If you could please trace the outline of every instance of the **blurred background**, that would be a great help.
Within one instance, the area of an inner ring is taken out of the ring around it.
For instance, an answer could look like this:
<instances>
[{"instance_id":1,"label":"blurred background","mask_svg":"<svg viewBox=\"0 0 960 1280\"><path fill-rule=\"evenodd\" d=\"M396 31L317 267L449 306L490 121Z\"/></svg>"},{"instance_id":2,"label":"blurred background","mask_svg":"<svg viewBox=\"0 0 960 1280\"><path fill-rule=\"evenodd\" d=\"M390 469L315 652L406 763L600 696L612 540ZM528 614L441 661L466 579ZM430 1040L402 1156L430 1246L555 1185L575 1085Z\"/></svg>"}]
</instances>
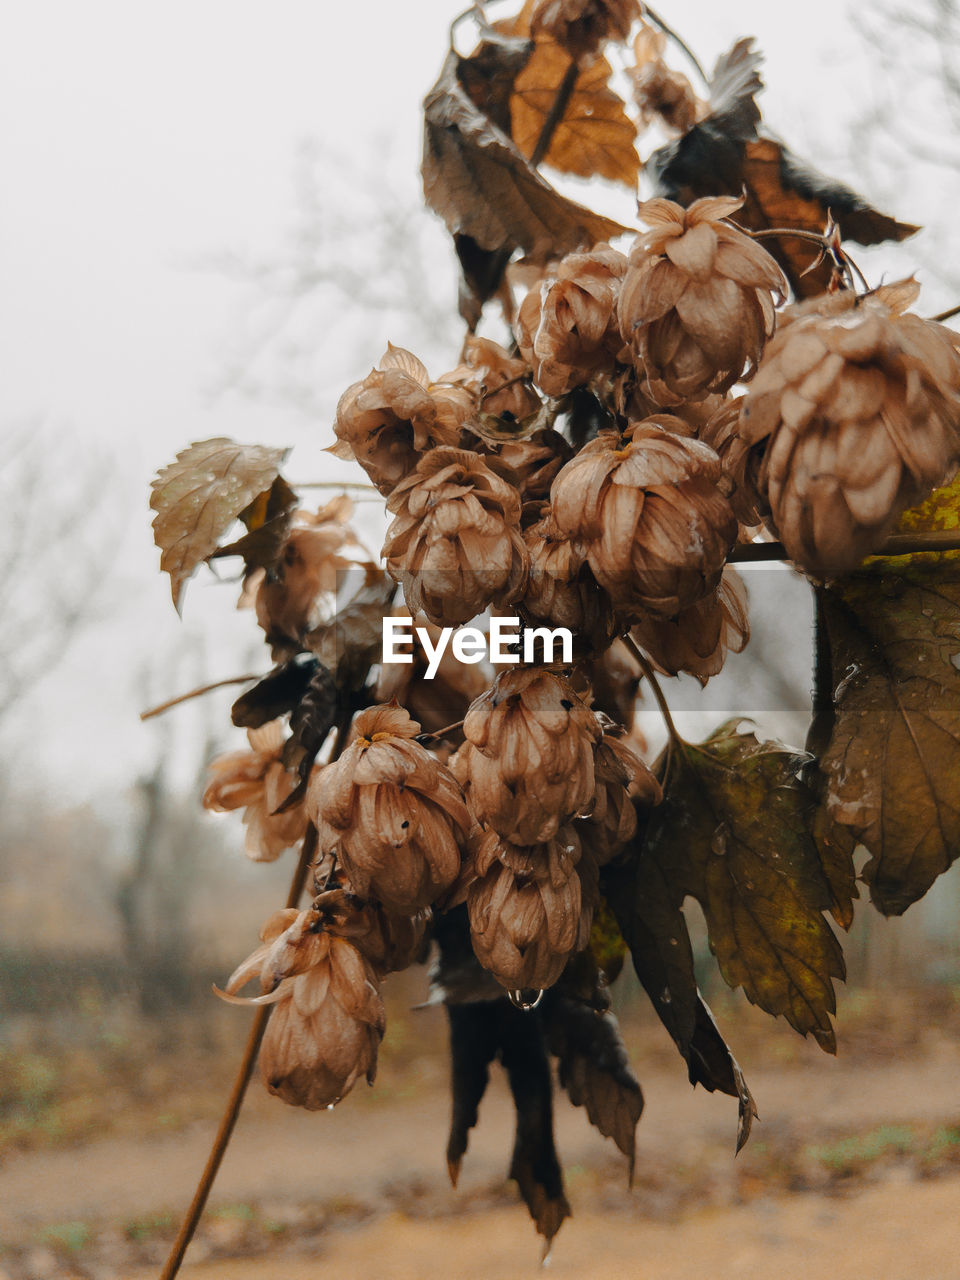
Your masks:
<instances>
[{"instance_id":1,"label":"blurred background","mask_svg":"<svg viewBox=\"0 0 960 1280\"><path fill-rule=\"evenodd\" d=\"M203 814L198 803L206 762L245 741L229 724L229 688L141 724L139 711L194 686L270 666L251 615L235 610L239 584L204 573L191 584L180 621L151 540L148 481L188 443L218 435L293 448L284 472L292 483L356 481L361 473L325 454L338 395L377 362L388 340L413 350L435 375L455 364L461 339L454 260L444 227L421 208L418 174L421 99L437 75L459 5L451 0L345 5L294 0L151 4L37 0L11 17L0 53L0 349L0 1004L0 1278L154 1276L203 1162L249 1018L209 994L253 945L260 922L283 900L290 864L250 865L238 820ZM959 1275L940 1239L960 1201L953 1170L960 1161L960 1106L952 1092L960 1060L959 877L950 873L899 922L860 911L847 946L850 980L841 995L837 1063L720 990L706 989L757 1097L764 1124L734 1167L732 1102L690 1092L678 1057L627 977L615 998L649 1103L640 1127L637 1184L562 1099L560 1141L576 1216L559 1235L552 1267L561 1274L682 1277L716 1263L717 1240L730 1240L728 1275L789 1274L803 1248L806 1275ZM500 1085L487 1101L458 1193L444 1186L447 1069L442 1012L423 1009L425 974L393 979L379 1083L327 1117L293 1113L255 1087L184 1276L483 1276L533 1272L539 1255L533 1231L506 1178L512 1124ZM902 246L855 253L872 283L918 272L926 315L960 300L960 260L953 250L960 183L960 3L920 0L903 9L809 0L799 14L753 0L662 9L708 65L740 35L754 35L766 55L764 119L797 153L924 232ZM755 640L701 696L693 681L669 682L681 730L694 737L737 713L802 746L811 683L808 588L785 569L747 573ZM557 183L629 223L632 195ZM380 505L362 503L355 524L375 546L384 528Z\"/></svg>"}]
</instances>

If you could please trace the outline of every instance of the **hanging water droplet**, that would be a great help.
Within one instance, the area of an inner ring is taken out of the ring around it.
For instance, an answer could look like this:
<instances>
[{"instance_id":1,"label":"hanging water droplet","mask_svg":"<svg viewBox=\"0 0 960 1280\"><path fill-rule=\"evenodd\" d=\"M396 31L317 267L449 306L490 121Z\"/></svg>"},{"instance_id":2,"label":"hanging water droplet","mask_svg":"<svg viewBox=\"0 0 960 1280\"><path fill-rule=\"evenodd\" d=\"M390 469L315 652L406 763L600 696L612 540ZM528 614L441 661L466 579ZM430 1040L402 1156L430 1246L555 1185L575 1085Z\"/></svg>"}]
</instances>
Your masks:
<instances>
[{"instance_id":1,"label":"hanging water droplet","mask_svg":"<svg viewBox=\"0 0 960 1280\"><path fill-rule=\"evenodd\" d=\"M660 998L662 1004L668 1005L672 1003L672 998L671 993L668 987L665 987Z\"/></svg>"},{"instance_id":2,"label":"hanging water droplet","mask_svg":"<svg viewBox=\"0 0 960 1280\"><path fill-rule=\"evenodd\" d=\"M544 993L542 989L525 988L508 992L509 1001L517 1008L523 1011L529 1011L535 1009L541 1001Z\"/></svg>"}]
</instances>

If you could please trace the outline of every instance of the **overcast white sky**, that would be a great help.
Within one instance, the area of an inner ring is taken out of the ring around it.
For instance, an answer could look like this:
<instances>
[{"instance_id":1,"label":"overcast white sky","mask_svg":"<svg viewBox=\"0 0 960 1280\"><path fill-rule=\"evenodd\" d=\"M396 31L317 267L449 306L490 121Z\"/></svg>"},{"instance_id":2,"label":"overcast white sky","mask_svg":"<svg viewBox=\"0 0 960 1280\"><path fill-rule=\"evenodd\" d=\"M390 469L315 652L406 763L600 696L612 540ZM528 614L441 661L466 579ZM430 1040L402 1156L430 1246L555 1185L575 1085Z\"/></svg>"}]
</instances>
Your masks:
<instances>
[{"instance_id":1,"label":"overcast white sky","mask_svg":"<svg viewBox=\"0 0 960 1280\"><path fill-rule=\"evenodd\" d=\"M293 221L295 155L304 137L313 137L373 169L384 164L413 192L419 151L421 98L437 73L459 0L369 0L364 5L301 0L179 0L134 4L126 0L33 0L8 12L0 58L0 344L3 378L0 430L38 418L89 447L107 449L116 466L112 488L102 495L103 512L118 512L117 556L102 567L109 582L110 621L70 652L61 669L32 695L15 727L24 771L37 781L42 757L50 789L72 799L122 786L152 750L152 737L139 725L130 674L177 645L184 627L209 635L212 651L254 638L252 618L232 613L232 592L190 586L184 625L175 618L150 535L146 488L152 473L187 442L215 435L298 446L289 474L314 477L331 423L212 390L241 329L236 286L195 264L213 250L270 253ZM754 34L766 54L764 111L771 126L827 169L845 152L844 127L869 89L869 66L847 18L848 0L807 0L801 10L754 0L663 2L662 10L709 64L737 35ZM366 372L377 352L348 350L333 384L317 391L332 404L339 390ZM904 189L891 212L919 221ZM342 181L330 174L330 202L346 199ZM382 208L389 213L392 190L385 188Z\"/></svg>"}]
</instances>

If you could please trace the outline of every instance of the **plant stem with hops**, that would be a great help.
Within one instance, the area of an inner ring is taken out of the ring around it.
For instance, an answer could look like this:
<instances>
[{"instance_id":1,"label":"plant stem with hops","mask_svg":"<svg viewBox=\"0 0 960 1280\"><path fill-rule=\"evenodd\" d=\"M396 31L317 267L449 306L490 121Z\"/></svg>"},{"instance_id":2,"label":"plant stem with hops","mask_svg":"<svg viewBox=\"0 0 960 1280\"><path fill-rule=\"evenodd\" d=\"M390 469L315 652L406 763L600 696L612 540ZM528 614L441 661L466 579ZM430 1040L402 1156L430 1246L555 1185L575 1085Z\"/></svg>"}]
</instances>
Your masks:
<instances>
[{"instance_id":1,"label":"plant stem with hops","mask_svg":"<svg viewBox=\"0 0 960 1280\"><path fill-rule=\"evenodd\" d=\"M960 530L935 530L921 533L891 535L871 554L871 558L884 558L919 553L938 553L960 549ZM734 547L727 558L728 563L788 561L789 557L784 544L778 541L746 543Z\"/></svg>"},{"instance_id":2,"label":"plant stem with hops","mask_svg":"<svg viewBox=\"0 0 960 1280\"><path fill-rule=\"evenodd\" d=\"M226 1106L205 1167L161 1274L158 1280L174 1280L179 1271L187 1249L194 1235L233 1133L253 1071L257 1056L273 1006L258 1007L251 1025L244 1051ZM317 853L318 835L316 825L309 823L285 904L288 909L298 907L309 872ZM346 747L353 711L348 709L341 718L330 760L338 758Z\"/></svg>"}]
</instances>

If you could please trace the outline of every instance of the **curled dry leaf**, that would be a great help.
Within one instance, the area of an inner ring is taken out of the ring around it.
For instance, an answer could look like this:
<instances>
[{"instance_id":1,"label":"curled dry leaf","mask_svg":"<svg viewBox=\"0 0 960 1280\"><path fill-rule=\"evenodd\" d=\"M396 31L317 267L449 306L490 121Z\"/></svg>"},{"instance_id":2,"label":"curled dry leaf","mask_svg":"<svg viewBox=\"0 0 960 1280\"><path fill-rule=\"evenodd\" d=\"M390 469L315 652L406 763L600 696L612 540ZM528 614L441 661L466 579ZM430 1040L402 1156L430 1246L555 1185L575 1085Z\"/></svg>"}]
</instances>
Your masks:
<instances>
[{"instance_id":1,"label":"curled dry leaf","mask_svg":"<svg viewBox=\"0 0 960 1280\"><path fill-rule=\"evenodd\" d=\"M468 236L482 251L523 249L528 257L541 262L619 235L627 229L558 194L533 168L514 142L473 104L458 78L459 55L450 52L437 83L424 101L425 126L423 160L424 193L428 205L443 218L452 234Z\"/></svg>"},{"instance_id":2,"label":"curled dry leaf","mask_svg":"<svg viewBox=\"0 0 960 1280\"><path fill-rule=\"evenodd\" d=\"M197 568L217 550L220 539L235 519L261 495L269 494L287 450L239 444L223 436L193 444L178 454L175 461L160 471L151 486L150 506L157 514L153 522L154 540L161 552L161 569L169 574L174 605L179 609L184 585Z\"/></svg>"},{"instance_id":3,"label":"curled dry leaf","mask_svg":"<svg viewBox=\"0 0 960 1280\"><path fill-rule=\"evenodd\" d=\"M656 151L645 165L658 194L686 205L701 197L723 194L745 198L737 221L754 230L785 227L821 233L832 215L843 238L865 245L904 240L920 229L882 214L850 188L813 170L779 142L759 133L760 111L754 97L764 87L758 71L762 59L751 38L740 40L718 60L711 80L709 113L678 140ZM807 270L816 256L815 247L793 238L765 242L785 273L795 297L811 297L825 291L832 271L828 262L811 272Z\"/></svg>"}]
</instances>

